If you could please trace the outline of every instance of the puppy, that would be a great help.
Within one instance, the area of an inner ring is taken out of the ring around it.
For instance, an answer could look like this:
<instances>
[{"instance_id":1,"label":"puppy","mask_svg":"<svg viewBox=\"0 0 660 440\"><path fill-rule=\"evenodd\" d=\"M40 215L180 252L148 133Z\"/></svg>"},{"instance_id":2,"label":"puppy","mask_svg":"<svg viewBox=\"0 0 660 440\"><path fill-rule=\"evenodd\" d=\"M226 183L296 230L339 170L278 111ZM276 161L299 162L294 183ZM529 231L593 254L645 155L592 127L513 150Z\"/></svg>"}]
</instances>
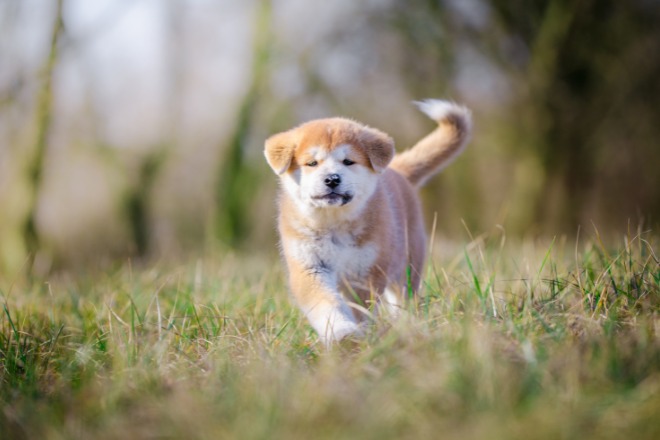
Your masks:
<instances>
[{"instance_id":1,"label":"puppy","mask_svg":"<svg viewBox=\"0 0 660 440\"><path fill-rule=\"evenodd\" d=\"M409 150L395 155L393 140L387 134L349 119L335 118L314 120L268 138L265 143L265 154L268 164L280 178L278 226L283 254L288 268L290 289L298 305L326 346L349 335L360 335L361 323L369 313L365 307L375 303L395 312L407 294L419 288L426 255L426 237L417 189L461 152L469 139L471 128L471 117L468 109L446 101L428 100L417 104L421 110L438 123L438 127Z\"/></svg>"}]
</instances>

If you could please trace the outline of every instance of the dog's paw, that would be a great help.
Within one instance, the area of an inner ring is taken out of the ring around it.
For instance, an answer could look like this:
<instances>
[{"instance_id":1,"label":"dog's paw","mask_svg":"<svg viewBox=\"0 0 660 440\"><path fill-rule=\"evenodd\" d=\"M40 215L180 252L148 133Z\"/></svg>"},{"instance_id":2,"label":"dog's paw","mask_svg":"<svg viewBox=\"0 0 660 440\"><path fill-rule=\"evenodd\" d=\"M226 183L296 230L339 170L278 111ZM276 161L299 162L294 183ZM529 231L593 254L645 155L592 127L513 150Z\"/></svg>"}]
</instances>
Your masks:
<instances>
[{"instance_id":1,"label":"dog's paw","mask_svg":"<svg viewBox=\"0 0 660 440\"><path fill-rule=\"evenodd\" d=\"M344 320L339 321L334 321L331 325L330 321L324 331L320 331L319 334L321 341L327 348L337 342L350 339L353 340L361 338L364 336L364 330L362 326L352 321Z\"/></svg>"}]
</instances>

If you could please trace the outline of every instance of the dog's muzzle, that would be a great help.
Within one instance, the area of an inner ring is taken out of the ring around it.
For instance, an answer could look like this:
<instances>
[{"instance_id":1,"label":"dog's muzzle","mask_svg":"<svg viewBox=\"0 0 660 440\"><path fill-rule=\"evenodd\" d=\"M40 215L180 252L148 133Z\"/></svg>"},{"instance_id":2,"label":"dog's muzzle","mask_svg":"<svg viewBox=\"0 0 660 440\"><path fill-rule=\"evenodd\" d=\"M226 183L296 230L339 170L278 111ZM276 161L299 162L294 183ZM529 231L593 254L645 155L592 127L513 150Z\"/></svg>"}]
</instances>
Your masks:
<instances>
[{"instance_id":1,"label":"dog's muzzle","mask_svg":"<svg viewBox=\"0 0 660 440\"><path fill-rule=\"evenodd\" d=\"M321 196L316 196L312 197L313 200L326 202L329 205L338 205L343 206L350 202L353 198L353 194L347 193L342 194L334 191Z\"/></svg>"}]
</instances>

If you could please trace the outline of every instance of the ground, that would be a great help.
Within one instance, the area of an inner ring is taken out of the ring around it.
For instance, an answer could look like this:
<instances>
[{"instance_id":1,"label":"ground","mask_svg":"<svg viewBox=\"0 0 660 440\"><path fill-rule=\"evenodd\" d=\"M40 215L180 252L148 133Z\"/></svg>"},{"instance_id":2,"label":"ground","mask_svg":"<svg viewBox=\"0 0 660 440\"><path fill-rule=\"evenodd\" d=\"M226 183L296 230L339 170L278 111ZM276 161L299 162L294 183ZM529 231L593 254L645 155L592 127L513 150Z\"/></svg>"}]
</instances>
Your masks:
<instances>
[{"instance_id":1,"label":"ground","mask_svg":"<svg viewBox=\"0 0 660 440\"><path fill-rule=\"evenodd\" d=\"M577 239L507 240L498 232L452 244L437 239L420 296L411 299L403 316L396 321L376 316L363 339L346 341L326 350L289 299L280 262L276 258L224 255L205 256L188 263L127 262L112 268L85 274L58 273L42 279L20 275L0 279L2 309L0 319L0 438L133 438L288 438L618 438L660 438L660 270L657 235L636 230L604 244L596 231Z\"/></svg>"}]
</instances>

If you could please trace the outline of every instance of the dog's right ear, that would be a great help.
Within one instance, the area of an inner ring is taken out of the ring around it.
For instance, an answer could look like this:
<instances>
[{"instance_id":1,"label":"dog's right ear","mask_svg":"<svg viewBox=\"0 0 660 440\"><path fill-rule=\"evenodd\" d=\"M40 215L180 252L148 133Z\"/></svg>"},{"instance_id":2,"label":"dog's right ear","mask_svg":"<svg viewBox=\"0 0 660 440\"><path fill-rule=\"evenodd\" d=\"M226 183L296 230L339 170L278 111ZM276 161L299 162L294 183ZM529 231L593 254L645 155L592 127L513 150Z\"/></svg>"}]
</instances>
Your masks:
<instances>
[{"instance_id":1,"label":"dog's right ear","mask_svg":"<svg viewBox=\"0 0 660 440\"><path fill-rule=\"evenodd\" d=\"M270 166L276 174L280 175L289 169L293 156L295 148L295 140L292 131L281 132L270 137L266 140L264 153L267 161Z\"/></svg>"}]
</instances>

